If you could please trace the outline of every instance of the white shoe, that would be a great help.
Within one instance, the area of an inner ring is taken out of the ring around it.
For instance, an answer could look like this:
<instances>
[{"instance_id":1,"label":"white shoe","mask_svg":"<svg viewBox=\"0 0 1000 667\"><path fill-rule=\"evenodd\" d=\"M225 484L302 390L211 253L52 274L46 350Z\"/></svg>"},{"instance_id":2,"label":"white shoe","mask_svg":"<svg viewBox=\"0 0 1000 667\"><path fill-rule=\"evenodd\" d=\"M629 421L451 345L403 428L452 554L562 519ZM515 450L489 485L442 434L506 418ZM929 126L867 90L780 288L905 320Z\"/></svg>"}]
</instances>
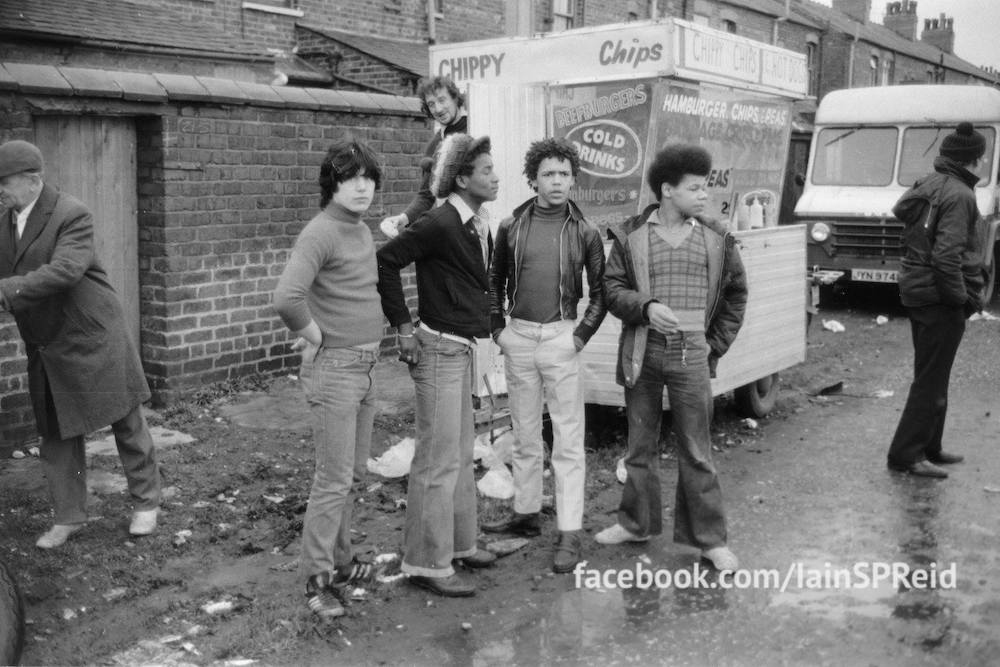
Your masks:
<instances>
[{"instance_id":1,"label":"white shoe","mask_svg":"<svg viewBox=\"0 0 1000 667\"><path fill-rule=\"evenodd\" d=\"M56 524L36 540L36 546L43 549L52 549L63 545L69 537L83 528L84 524Z\"/></svg>"},{"instance_id":2,"label":"white shoe","mask_svg":"<svg viewBox=\"0 0 1000 667\"><path fill-rule=\"evenodd\" d=\"M649 540L649 536L639 536L629 531L617 523L601 531L595 535L595 541L601 544L611 545L629 542L644 542Z\"/></svg>"},{"instance_id":3,"label":"white shoe","mask_svg":"<svg viewBox=\"0 0 1000 667\"><path fill-rule=\"evenodd\" d=\"M716 570L721 571L731 571L737 569L739 565L738 559L728 547L724 546L719 546L710 549L704 550L701 555L704 558L710 561Z\"/></svg>"},{"instance_id":4,"label":"white shoe","mask_svg":"<svg viewBox=\"0 0 1000 667\"><path fill-rule=\"evenodd\" d=\"M134 511L129 529L129 533L134 536L145 536L153 533L157 527L158 509Z\"/></svg>"}]
</instances>

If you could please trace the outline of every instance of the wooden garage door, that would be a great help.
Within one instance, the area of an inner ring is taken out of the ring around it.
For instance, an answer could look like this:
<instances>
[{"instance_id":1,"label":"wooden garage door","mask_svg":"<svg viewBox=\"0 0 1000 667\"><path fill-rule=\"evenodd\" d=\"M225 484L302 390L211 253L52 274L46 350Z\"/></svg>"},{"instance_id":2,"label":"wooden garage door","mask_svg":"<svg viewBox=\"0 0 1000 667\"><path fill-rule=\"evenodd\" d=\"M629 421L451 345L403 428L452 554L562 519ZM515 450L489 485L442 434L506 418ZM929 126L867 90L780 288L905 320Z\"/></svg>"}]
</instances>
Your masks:
<instances>
[{"instance_id":1,"label":"wooden garage door","mask_svg":"<svg viewBox=\"0 0 1000 667\"><path fill-rule=\"evenodd\" d=\"M123 305L127 325L137 345L139 340L139 301L136 154L136 135L134 121L128 118L49 116L39 116L34 119L35 139L45 158L45 181L83 201L93 213L96 253Z\"/></svg>"}]
</instances>

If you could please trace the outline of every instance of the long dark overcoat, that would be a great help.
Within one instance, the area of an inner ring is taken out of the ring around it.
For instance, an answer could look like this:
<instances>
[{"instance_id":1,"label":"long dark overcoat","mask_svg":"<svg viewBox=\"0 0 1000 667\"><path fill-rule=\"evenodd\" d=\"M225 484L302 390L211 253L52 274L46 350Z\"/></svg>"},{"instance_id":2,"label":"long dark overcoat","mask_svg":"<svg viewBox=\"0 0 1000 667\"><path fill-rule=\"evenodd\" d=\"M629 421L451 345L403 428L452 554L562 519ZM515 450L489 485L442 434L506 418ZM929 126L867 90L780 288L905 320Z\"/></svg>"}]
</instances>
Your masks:
<instances>
[{"instance_id":1,"label":"long dark overcoat","mask_svg":"<svg viewBox=\"0 0 1000 667\"><path fill-rule=\"evenodd\" d=\"M29 388L38 430L44 436L64 439L89 433L119 420L150 396L139 357L127 331L120 302L95 256L91 213L80 201L46 184L27 220L22 237L18 241L12 211L0 218L0 290L13 314L27 351Z\"/></svg>"}]
</instances>

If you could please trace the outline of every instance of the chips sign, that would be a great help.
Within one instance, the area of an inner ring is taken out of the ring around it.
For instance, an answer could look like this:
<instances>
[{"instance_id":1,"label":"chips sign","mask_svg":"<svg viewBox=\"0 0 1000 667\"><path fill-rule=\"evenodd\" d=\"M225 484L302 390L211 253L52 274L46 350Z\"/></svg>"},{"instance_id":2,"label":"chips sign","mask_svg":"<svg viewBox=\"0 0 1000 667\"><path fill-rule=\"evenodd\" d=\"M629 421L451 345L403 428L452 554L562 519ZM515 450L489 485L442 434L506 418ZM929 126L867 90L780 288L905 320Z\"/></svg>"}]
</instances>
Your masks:
<instances>
[{"instance_id":1,"label":"chips sign","mask_svg":"<svg viewBox=\"0 0 1000 667\"><path fill-rule=\"evenodd\" d=\"M622 122L610 119L603 119L585 122L572 128L564 137L578 149L580 164L580 170L593 176L611 178L626 178L638 169L642 160L642 149L641 142L635 131Z\"/></svg>"}]
</instances>

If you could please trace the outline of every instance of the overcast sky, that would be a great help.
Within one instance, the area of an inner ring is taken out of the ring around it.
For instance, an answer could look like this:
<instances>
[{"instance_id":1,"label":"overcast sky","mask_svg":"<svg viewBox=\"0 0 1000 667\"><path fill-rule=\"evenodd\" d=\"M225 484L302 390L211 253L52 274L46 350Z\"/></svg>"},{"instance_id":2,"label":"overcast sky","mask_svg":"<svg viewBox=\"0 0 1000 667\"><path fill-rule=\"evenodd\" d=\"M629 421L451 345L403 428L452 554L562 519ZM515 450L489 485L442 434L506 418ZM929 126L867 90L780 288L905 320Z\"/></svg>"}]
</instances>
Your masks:
<instances>
[{"instance_id":1,"label":"overcast sky","mask_svg":"<svg viewBox=\"0 0 1000 667\"><path fill-rule=\"evenodd\" d=\"M955 43L955 54L965 60L977 66L992 66L1000 69L1000 0L917 0L918 36L923 30L924 19L939 17L941 13L954 19ZM871 20L882 24L887 0L873 0ZM830 0L816 0L830 6Z\"/></svg>"}]
</instances>

